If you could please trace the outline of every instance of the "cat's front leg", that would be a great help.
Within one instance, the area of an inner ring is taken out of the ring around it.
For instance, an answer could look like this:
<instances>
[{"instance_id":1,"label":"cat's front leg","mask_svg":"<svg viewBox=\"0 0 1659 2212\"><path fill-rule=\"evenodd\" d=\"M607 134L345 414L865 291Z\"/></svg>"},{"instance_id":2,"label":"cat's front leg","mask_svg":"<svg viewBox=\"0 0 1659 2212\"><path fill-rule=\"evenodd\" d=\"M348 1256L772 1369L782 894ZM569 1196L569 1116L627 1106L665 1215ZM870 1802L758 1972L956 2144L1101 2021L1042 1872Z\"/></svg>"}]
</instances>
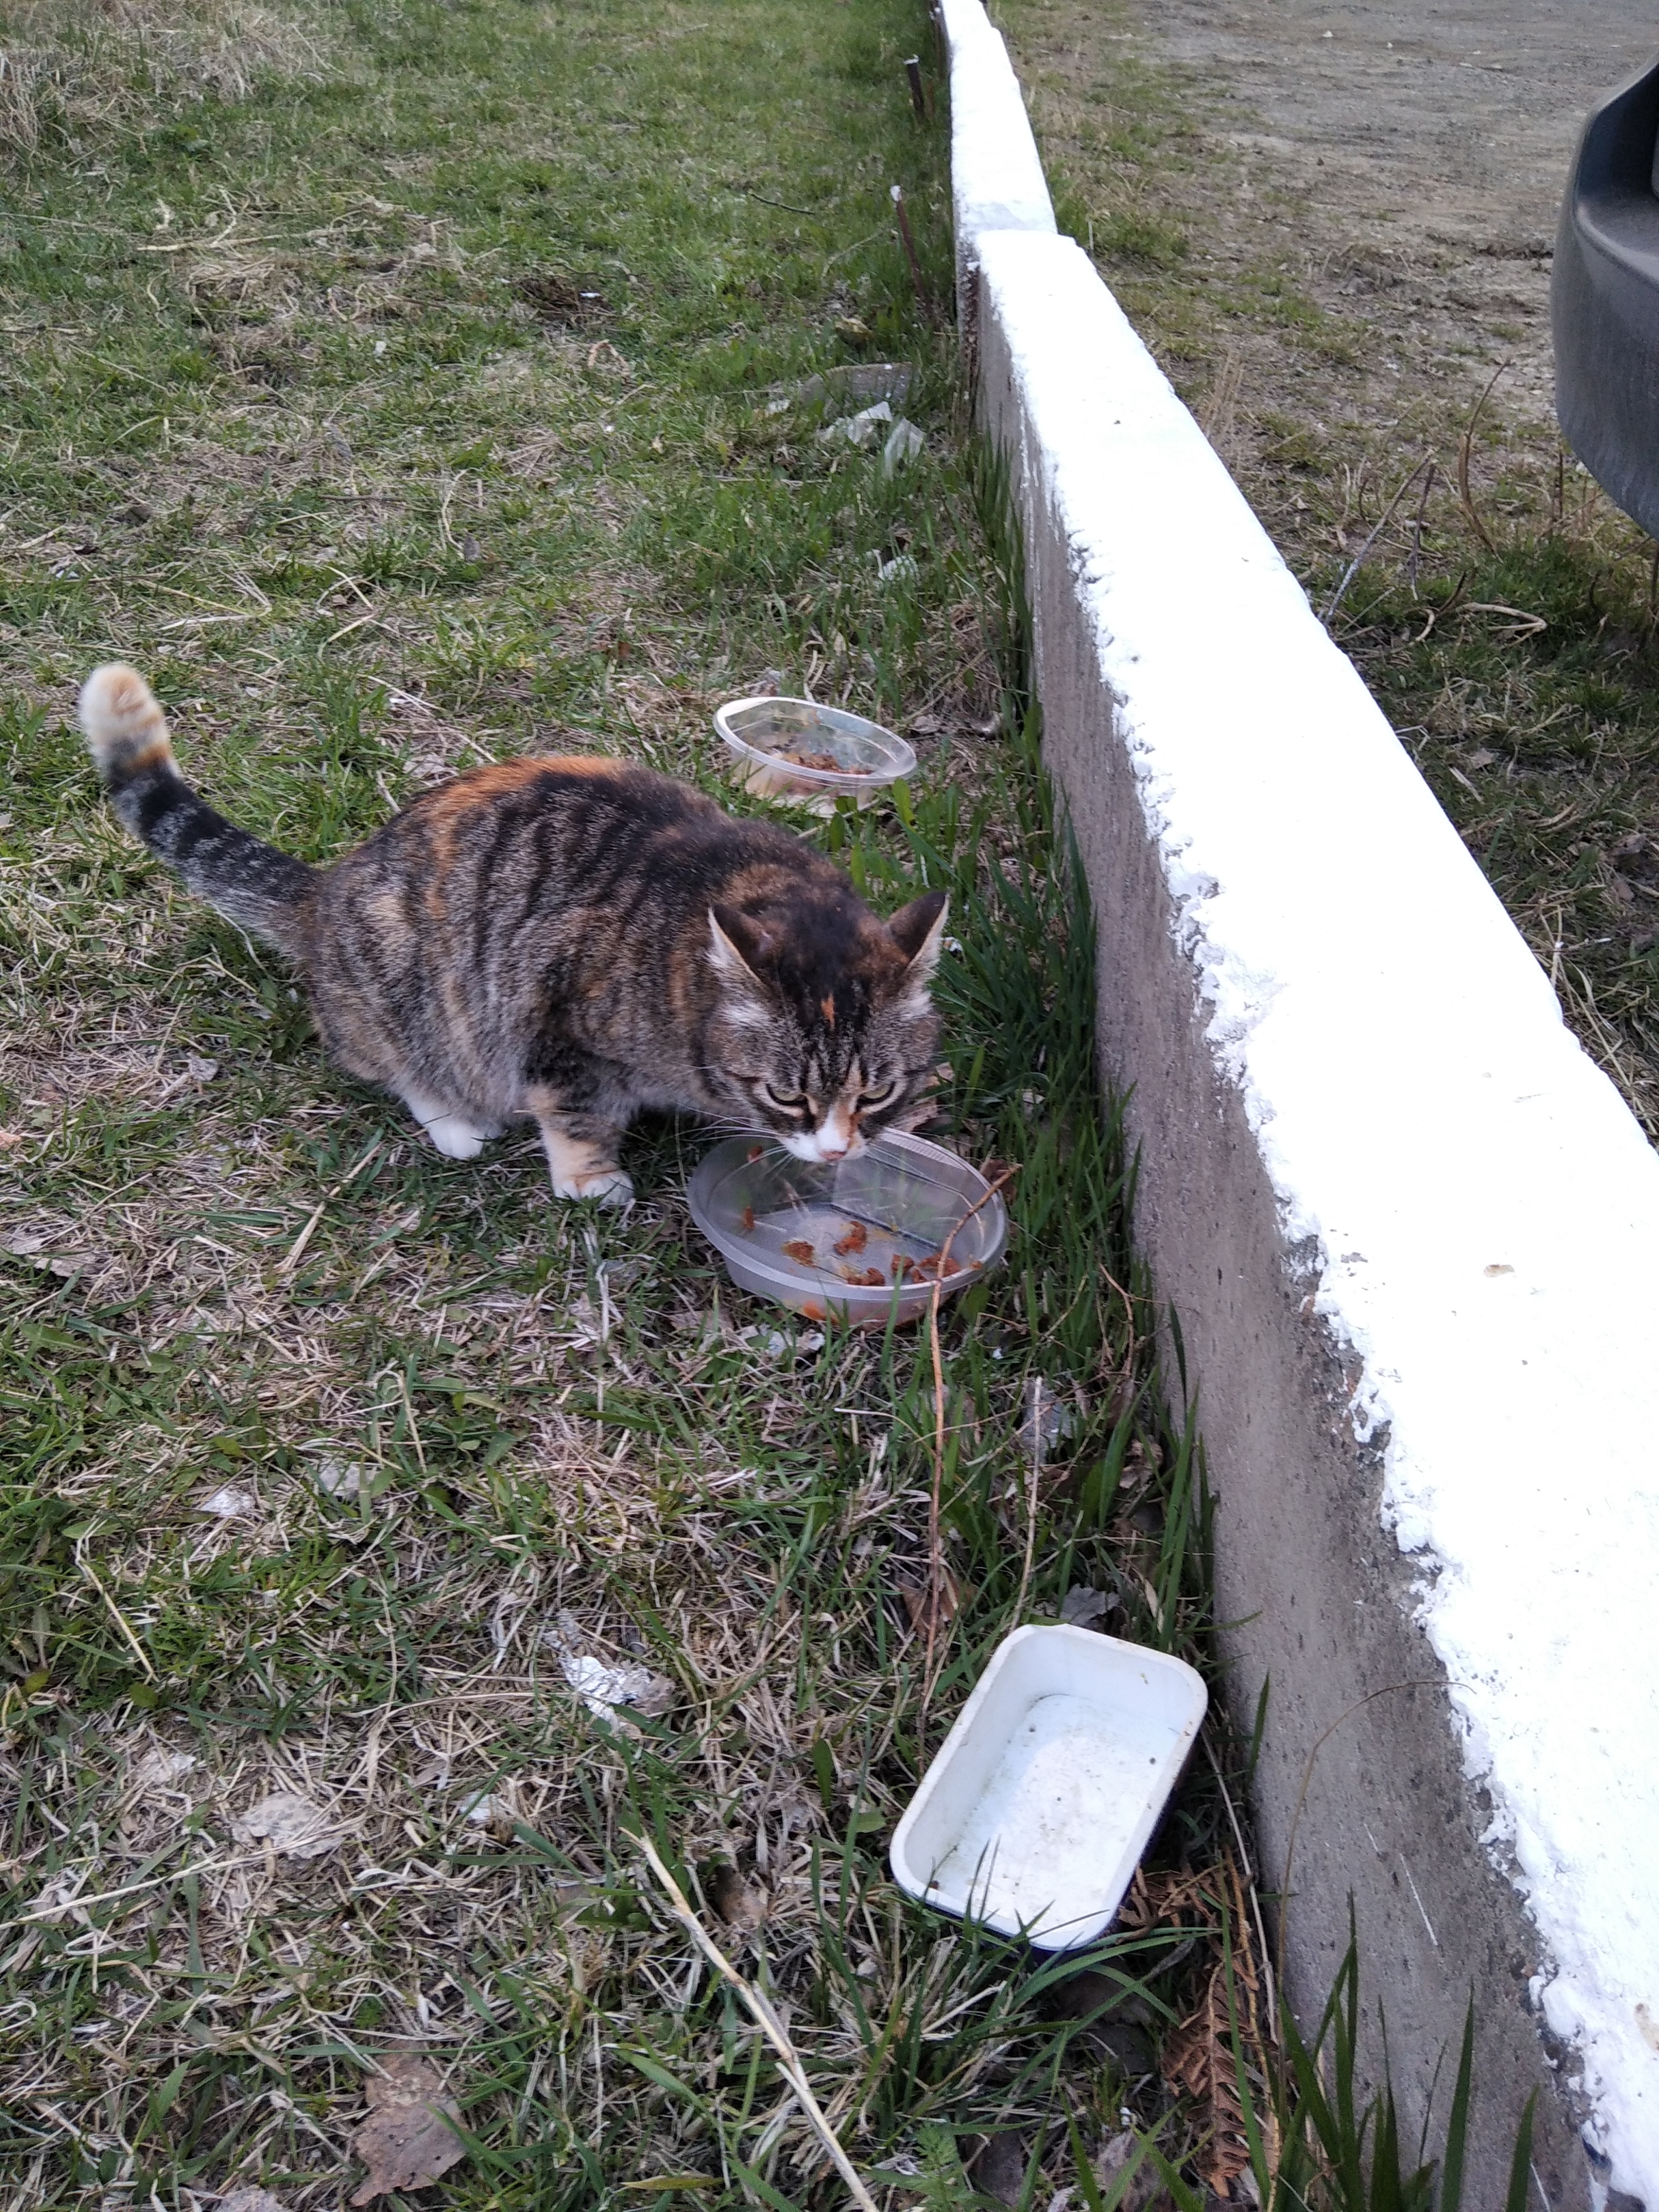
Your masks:
<instances>
[{"instance_id":1,"label":"cat's front leg","mask_svg":"<svg viewBox=\"0 0 1659 2212\"><path fill-rule=\"evenodd\" d=\"M615 1156L621 1132L611 1130L600 1136L587 1133L587 1117L575 1117L584 1124L582 1133L573 1130L567 1117L552 1117L540 1121L541 1133L548 1157L554 1193L561 1198L598 1200L611 1206L626 1206L635 1195L630 1177L617 1164Z\"/></svg>"},{"instance_id":2,"label":"cat's front leg","mask_svg":"<svg viewBox=\"0 0 1659 2212\"><path fill-rule=\"evenodd\" d=\"M555 1093L542 1086L532 1086L526 1102L539 1127L548 1158L554 1194L564 1199L596 1200L611 1206L626 1206L634 1196L631 1179L617 1166L617 1155L622 1133L620 1127L593 1113L566 1109Z\"/></svg>"}]
</instances>

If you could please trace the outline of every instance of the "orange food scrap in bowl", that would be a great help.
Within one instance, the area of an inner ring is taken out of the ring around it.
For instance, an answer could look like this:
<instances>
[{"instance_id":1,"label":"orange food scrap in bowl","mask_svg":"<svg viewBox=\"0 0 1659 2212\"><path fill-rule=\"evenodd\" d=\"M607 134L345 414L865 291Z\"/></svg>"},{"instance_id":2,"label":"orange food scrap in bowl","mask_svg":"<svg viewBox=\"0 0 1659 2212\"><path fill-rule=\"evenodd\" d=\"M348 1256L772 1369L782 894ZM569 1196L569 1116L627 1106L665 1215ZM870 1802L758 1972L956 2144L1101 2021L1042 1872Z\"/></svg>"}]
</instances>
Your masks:
<instances>
[{"instance_id":1,"label":"orange food scrap in bowl","mask_svg":"<svg viewBox=\"0 0 1659 2212\"><path fill-rule=\"evenodd\" d=\"M815 1265L816 1255L812 1244L805 1239L792 1239L785 1242L781 1248L786 1256L804 1266Z\"/></svg>"},{"instance_id":2,"label":"orange food scrap in bowl","mask_svg":"<svg viewBox=\"0 0 1659 2212\"><path fill-rule=\"evenodd\" d=\"M863 1252L867 1243L867 1229L861 1221L854 1221L849 1226L845 1235L834 1244L833 1249L839 1255L846 1256Z\"/></svg>"},{"instance_id":3,"label":"orange food scrap in bowl","mask_svg":"<svg viewBox=\"0 0 1659 2212\"><path fill-rule=\"evenodd\" d=\"M742 1209L741 1220L741 1226L745 1234L752 1233L756 1224L756 1217L752 1206L746 1206Z\"/></svg>"},{"instance_id":4,"label":"orange food scrap in bowl","mask_svg":"<svg viewBox=\"0 0 1659 2212\"><path fill-rule=\"evenodd\" d=\"M835 755L827 751L813 753L781 748L775 757L795 765L822 772L868 774L869 770L857 769L843 769L840 762Z\"/></svg>"},{"instance_id":5,"label":"orange food scrap in bowl","mask_svg":"<svg viewBox=\"0 0 1659 2212\"><path fill-rule=\"evenodd\" d=\"M888 1279L878 1267L870 1267L866 1269L844 1268L841 1271L845 1280L851 1285L864 1287L882 1287Z\"/></svg>"}]
</instances>

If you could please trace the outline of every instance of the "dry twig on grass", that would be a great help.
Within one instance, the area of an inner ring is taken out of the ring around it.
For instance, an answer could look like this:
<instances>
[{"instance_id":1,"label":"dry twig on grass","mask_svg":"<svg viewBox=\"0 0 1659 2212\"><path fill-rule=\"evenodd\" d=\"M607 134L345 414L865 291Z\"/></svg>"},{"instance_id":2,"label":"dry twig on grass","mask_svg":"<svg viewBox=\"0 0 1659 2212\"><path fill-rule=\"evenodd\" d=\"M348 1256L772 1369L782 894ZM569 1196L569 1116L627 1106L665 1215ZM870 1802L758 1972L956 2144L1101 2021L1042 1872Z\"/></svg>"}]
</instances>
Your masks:
<instances>
[{"instance_id":1,"label":"dry twig on grass","mask_svg":"<svg viewBox=\"0 0 1659 2212\"><path fill-rule=\"evenodd\" d=\"M947 1235L939 1254L928 1310L929 1345L933 1378L934 1417L933 1462L929 1504L928 1535L928 1577L926 1603L926 1650L918 1731L919 1747L924 1737L928 1711L937 1679L938 1635L948 1580L943 1559L941 1512L945 1430L945 1409L939 1318L942 1291L956 1235L1018 1173L1018 1163L1005 1167Z\"/></svg>"},{"instance_id":2,"label":"dry twig on grass","mask_svg":"<svg viewBox=\"0 0 1659 2212\"><path fill-rule=\"evenodd\" d=\"M798 2100L807 2119L862 2212L878 2212L873 2199L848 2158L811 2089L795 2046L765 1993L742 1976L710 1938L649 1839L641 1832L634 1838L661 1884L675 1917L718 1973L736 1991L774 2049L781 2073Z\"/></svg>"},{"instance_id":3,"label":"dry twig on grass","mask_svg":"<svg viewBox=\"0 0 1659 2212\"><path fill-rule=\"evenodd\" d=\"M1460 500L1471 526L1488 551L1496 551L1496 546L1474 501L1469 479L1473 438L1486 402L1501 378L1512 364L1512 360L1505 360L1495 368L1475 403L1464 429L1460 443L1457 475Z\"/></svg>"}]
</instances>

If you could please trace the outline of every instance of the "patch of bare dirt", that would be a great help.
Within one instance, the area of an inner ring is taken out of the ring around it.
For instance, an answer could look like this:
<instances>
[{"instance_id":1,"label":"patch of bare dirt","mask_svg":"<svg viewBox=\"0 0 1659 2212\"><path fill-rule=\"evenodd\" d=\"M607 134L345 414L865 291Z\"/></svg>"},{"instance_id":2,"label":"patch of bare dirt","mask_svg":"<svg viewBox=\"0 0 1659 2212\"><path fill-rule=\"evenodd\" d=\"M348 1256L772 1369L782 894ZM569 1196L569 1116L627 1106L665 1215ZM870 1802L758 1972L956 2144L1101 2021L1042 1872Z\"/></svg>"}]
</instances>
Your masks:
<instances>
[{"instance_id":1,"label":"patch of bare dirt","mask_svg":"<svg viewBox=\"0 0 1659 2212\"><path fill-rule=\"evenodd\" d=\"M1101 70L1128 50L1144 64L1170 66L1190 100L1185 177L1164 181L1185 208L1192 264L1264 257L1330 315L1362 322L1374 343L1364 360L1348 363L1330 398L1366 415L1384 412L1420 382L1468 384L1482 363L1507 359L1506 405L1547 420L1551 393L1547 305L1552 243L1569 160L1585 113L1597 97L1653 57L1659 21L1637 0L1571 11L1541 0L1162 0L1109 13L1089 0L1016 0L998 11L1033 94L1038 128L1066 161L1088 154Z\"/></svg>"}]
</instances>

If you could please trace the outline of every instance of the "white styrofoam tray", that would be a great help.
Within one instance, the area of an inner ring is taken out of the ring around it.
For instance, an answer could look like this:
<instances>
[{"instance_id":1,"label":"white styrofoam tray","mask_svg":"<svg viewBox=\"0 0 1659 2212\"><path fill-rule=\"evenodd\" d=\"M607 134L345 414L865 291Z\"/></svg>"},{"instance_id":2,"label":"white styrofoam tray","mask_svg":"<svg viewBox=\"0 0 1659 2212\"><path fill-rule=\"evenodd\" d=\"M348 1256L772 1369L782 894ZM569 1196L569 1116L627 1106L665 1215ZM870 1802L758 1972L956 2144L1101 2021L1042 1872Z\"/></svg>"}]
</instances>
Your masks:
<instances>
[{"instance_id":1,"label":"white styrofoam tray","mask_svg":"<svg viewBox=\"0 0 1659 2212\"><path fill-rule=\"evenodd\" d=\"M1109 1925L1185 1763L1206 1712L1208 1692L1196 1671L1172 1656L1079 1627L1024 1626L1000 1644L896 1827L889 1857L898 1885L917 1899L1053 1951L1093 1942Z\"/></svg>"}]
</instances>

